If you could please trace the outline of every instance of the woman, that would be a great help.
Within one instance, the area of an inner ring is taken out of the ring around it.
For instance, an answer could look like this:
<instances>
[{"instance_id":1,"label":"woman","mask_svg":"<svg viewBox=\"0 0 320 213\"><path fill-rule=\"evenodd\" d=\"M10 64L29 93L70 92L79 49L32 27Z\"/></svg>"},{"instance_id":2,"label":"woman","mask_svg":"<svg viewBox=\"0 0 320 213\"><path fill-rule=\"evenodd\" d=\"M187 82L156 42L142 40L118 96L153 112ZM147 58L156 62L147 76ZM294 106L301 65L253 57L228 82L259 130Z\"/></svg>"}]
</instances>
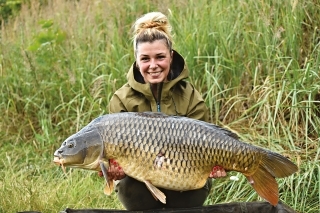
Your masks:
<instances>
[{"instance_id":1,"label":"woman","mask_svg":"<svg viewBox=\"0 0 320 213\"><path fill-rule=\"evenodd\" d=\"M115 113L124 111L131 112L140 112L149 111L162 112L169 115L187 116L188 117L205 121L209 120L208 110L199 92L195 89L193 85L183 79L188 78L188 71L183 57L172 48L172 44L171 27L166 16L159 12L152 12L146 14L137 20L134 25L134 35L133 39L134 49L134 53L136 61L131 67L127 75L128 82L115 92L110 101L109 109L109 113ZM159 188L166 196L166 204L156 201L147 188L145 184L125 175L122 170L110 171L109 177L120 180L115 189L119 199L127 210L143 210L164 208L191 207L202 206L211 189L211 180L208 179L206 185L201 189L182 192L168 190ZM275 207L266 202L253 202L251 203L237 203L223 204L210 207L213 210L221 212L260 212L288 213L294 211L285 205L280 203ZM220 167L214 167L211 178L226 176L224 169Z\"/></svg>"},{"instance_id":2,"label":"woman","mask_svg":"<svg viewBox=\"0 0 320 213\"><path fill-rule=\"evenodd\" d=\"M170 26L166 17L162 13L154 12L145 15L136 21L134 28L134 36L133 40L134 46L134 53L136 61L132 66L127 75L128 83L115 92L110 101L109 112L112 113L123 111L155 111L162 112L169 115L175 115L191 117L197 119L208 121L208 111L202 98L198 91L189 83L183 80L188 77L188 71L185 65L184 58L172 49L172 42L170 32Z\"/></svg>"},{"instance_id":3,"label":"woman","mask_svg":"<svg viewBox=\"0 0 320 213\"><path fill-rule=\"evenodd\" d=\"M136 61L130 69L127 75L128 82L118 90L114 94L110 101L109 109L109 113L115 113L124 111L133 112L140 112L149 111L162 112L169 115L185 116L205 121L209 121L209 113L204 101L199 92L195 89L193 85L183 79L188 78L188 71L183 57L178 53L172 49L172 44L171 27L166 16L159 12L151 12L143 16L136 21L134 25L134 35L133 39L134 49L134 53ZM127 210L139 210L160 208L201 206L205 200L211 188L211 180L208 180L206 185L201 189L184 192L180 192L161 189L166 195L167 205L155 200L144 184L130 177L126 177L118 183L115 191L117 192L119 199ZM216 172L216 177L225 175L224 170L218 168Z\"/></svg>"}]
</instances>

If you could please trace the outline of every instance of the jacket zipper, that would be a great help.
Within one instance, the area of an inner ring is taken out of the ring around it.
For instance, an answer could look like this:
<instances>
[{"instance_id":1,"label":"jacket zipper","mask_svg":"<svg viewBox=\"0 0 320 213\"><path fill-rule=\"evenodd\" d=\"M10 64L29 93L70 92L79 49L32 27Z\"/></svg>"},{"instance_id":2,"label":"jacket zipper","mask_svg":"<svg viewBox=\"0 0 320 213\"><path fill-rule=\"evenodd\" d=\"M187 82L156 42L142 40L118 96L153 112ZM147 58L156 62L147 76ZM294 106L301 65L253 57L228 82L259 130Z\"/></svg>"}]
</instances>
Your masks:
<instances>
[{"instance_id":1,"label":"jacket zipper","mask_svg":"<svg viewBox=\"0 0 320 213\"><path fill-rule=\"evenodd\" d=\"M155 99L157 104L157 112L161 112L161 110L160 103L162 90L163 82L159 83L157 85L157 97L159 98L157 98L154 96ZM150 88L152 92L151 84L150 87Z\"/></svg>"}]
</instances>

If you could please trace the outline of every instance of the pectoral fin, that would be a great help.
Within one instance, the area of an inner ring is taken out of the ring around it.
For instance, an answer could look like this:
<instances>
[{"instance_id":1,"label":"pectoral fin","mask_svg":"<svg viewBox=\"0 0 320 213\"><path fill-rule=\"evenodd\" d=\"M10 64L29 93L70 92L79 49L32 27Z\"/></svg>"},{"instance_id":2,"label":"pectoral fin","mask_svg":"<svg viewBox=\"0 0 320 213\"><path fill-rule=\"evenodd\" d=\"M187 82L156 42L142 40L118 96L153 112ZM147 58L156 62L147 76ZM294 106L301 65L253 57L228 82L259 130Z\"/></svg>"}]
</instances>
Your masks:
<instances>
[{"instance_id":1,"label":"pectoral fin","mask_svg":"<svg viewBox=\"0 0 320 213\"><path fill-rule=\"evenodd\" d=\"M151 184L152 183L148 181L144 181L144 182L149 190L156 200L158 200L163 203L166 204L166 198L165 194L156 187L155 186Z\"/></svg>"},{"instance_id":2,"label":"pectoral fin","mask_svg":"<svg viewBox=\"0 0 320 213\"><path fill-rule=\"evenodd\" d=\"M109 195L111 194L114 188L114 185L113 180L111 180L107 182L106 183L104 190L104 194Z\"/></svg>"},{"instance_id":3,"label":"pectoral fin","mask_svg":"<svg viewBox=\"0 0 320 213\"><path fill-rule=\"evenodd\" d=\"M114 187L113 180L110 180L108 179L107 170L106 166L105 166L103 161L101 161L99 162L102 173L106 181L105 188L104 187L104 192L106 195L110 195L112 192Z\"/></svg>"}]
</instances>

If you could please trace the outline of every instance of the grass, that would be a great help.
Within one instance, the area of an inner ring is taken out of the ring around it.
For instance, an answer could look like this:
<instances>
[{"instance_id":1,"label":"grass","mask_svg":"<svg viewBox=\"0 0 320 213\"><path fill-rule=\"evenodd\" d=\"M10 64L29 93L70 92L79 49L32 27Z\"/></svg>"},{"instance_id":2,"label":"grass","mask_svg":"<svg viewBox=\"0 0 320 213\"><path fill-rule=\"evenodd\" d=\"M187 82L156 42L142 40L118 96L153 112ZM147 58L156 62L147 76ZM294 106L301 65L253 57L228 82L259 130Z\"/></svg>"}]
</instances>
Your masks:
<instances>
[{"instance_id":1,"label":"grass","mask_svg":"<svg viewBox=\"0 0 320 213\"><path fill-rule=\"evenodd\" d=\"M52 154L65 138L77 131L98 115L107 113L108 102L113 92L126 81L126 73L134 59L132 49L130 29L135 19L144 13L151 11L160 11L167 14L173 26L175 37L174 48L185 56L190 72L190 80L202 93L211 112L212 122L226 127L238 133L244 141L267 148L287 156L299 166L299 172L287 178L278 180L281 200L299 212L307 213L320 212L319 111L320 97L319 93L320 43L319 19L318 13L320 6L316 0L298 1L277 1L273 0L259 1L211 1L201 0L188 2L179 0L150 1L146 0L124 1L32 1L22 6L20 13L1 27L0 58L0 108L2 115L0 121L0 193L0 212L12 212L34 210L45 212L56 212L66 208L123 208L115 195L109 197L103 196L103 180L93 172L69 169L67 178L52 162ZM241 174L231 174L239 176L239 181L234 182L227 179L214 180L214 187L205 204L261 200Z\"/></svg>"}]
</instances>

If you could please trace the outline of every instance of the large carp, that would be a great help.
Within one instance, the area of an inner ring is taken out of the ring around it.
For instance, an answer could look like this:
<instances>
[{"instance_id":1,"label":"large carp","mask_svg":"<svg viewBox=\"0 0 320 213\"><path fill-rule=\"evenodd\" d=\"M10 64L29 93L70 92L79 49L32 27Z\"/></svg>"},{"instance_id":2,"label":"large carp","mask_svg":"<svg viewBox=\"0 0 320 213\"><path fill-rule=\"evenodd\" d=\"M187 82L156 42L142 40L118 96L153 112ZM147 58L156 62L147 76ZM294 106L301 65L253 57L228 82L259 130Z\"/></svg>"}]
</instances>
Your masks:
<instances>
[{"instance_id":1,"label":"large carp","mask_svg":"<svg viewBox=\"0 0 320 213\"><path fill-rule=\"evenodd\" d=\"M125 112L105 115L98 117L78 132L66 139L54 154L54 162L59 165L101 171L106 175L106 170L114 160L121 166L125 174L145 183L152 194L165 204L165 196L157 187L180 191L193 190L203 187L214 166L221 166L228 171L237 171L242 173L260 196L276 206L279 198L278 185L275 179L288 176L297 171L298 167L282 155L239 141L237 135L225 129L209 123L185 117L173 116L168 116L161 113L150 113ZM113 181L107 178L105 193L110 194L113 189Z\"/></svg>"}]
</instances>

